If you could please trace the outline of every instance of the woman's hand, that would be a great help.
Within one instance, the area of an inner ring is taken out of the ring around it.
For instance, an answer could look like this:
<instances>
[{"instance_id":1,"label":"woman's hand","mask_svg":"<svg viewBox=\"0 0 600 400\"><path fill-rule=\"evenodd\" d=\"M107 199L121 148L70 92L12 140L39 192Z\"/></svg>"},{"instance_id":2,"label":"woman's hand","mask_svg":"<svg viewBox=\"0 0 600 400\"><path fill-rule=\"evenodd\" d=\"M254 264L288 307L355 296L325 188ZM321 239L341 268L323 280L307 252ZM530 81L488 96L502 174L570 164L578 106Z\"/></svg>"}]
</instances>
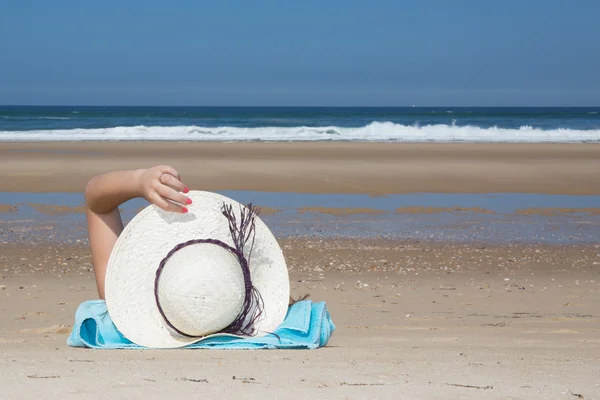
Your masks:
<instances>
[{"instance_id":1,"label":"woman's hand","mask_svg":"<svg viewBox=\"0 0 600 400\"><path fill-rule=\"evenodd\" d=\"M180 192L186 193L190 192L186 185L182 183L178 172L172 167L164 165L160 165L145 170L141 170L138 179L139 190L142 196L148 201L166 211L185 213L189 210L184 206L192 203L190 198Z\"/></svg>"}]
</instances>

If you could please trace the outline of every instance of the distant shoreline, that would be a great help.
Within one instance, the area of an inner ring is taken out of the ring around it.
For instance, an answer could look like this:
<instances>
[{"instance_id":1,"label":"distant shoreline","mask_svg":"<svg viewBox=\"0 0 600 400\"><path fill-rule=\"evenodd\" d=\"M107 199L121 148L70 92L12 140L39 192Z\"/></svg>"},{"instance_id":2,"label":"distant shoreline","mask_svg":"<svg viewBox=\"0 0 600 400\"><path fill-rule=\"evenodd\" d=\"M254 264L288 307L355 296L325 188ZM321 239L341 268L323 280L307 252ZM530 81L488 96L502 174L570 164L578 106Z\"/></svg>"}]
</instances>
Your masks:
<instances>
[{"instance_id":1,"label":"distant shoreline","mask_svg":"<svg viewBox=\"0 0 600 400\"><path fill-rule=\"evenodd\" d=\"M0 106L0 142L61 141L238 141L296 142L315 141L398 143L600 143L600 108L586 107L334 107L243 107L121 106Z\"/></svg>"}]
</instances>

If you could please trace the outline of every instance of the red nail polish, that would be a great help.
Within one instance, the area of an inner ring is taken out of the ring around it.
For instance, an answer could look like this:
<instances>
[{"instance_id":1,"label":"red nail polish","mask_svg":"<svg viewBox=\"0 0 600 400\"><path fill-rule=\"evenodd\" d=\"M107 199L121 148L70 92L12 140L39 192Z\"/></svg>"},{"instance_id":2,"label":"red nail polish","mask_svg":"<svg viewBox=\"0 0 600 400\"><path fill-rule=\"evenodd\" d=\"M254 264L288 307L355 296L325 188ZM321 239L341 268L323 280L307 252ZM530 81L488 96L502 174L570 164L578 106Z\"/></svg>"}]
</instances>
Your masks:
<instances>
[{"instance_id":1,"label":"red nail polish","mask_svg":"<svg viewBox=\"0 0 600 400\"><path fill-rule=\"evenodd\" d=\"M183 207L183 213L187 213L188 211L189 210L185 207Z\"/></svg>"},{"instance_id":2,"label":"red nail polish","mask_svg":"<svg viewBox=\"0 0 600 400\"><path fill-rule=\"evenodd\" d=\"M189 192L189 188L187 187L185 187L183 192L186 193L188 193Z\"/></svg>"},{"instance_id":3,"label":"red nail polish","mask_svg":"<svg viewBox=\"0 0 600 400\"><path fill-rule=\"evenodd\" d=\"M187 202L185 203L189 205L192 204L192 200L188 198L186 201Z\"/></svg>"}]
</instances>

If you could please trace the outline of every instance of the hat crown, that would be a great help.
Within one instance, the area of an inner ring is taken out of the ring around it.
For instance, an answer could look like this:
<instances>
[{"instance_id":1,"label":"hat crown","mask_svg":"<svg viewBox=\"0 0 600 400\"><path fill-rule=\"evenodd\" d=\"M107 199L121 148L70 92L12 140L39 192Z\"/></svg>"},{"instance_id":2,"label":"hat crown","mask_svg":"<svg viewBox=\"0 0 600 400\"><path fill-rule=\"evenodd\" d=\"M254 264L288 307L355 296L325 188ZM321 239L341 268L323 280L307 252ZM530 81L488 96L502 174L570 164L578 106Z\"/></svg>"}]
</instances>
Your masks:
<instances>
[{"instance_id":1,"label":"hat crown","mask_svg":"<svg viewBox=\"0 0 600 400\"><path fill-rule=\"evenodd\" d=\"M203 336L218 332L229 326L235 319L243 308L245 289L243 274L237 256L230 251L220 246L209 243L198 243L181 248L175 252L166 262L157 283L157 297L165 317L177 330L190 336Z\"/></svg>"}]
</instances>

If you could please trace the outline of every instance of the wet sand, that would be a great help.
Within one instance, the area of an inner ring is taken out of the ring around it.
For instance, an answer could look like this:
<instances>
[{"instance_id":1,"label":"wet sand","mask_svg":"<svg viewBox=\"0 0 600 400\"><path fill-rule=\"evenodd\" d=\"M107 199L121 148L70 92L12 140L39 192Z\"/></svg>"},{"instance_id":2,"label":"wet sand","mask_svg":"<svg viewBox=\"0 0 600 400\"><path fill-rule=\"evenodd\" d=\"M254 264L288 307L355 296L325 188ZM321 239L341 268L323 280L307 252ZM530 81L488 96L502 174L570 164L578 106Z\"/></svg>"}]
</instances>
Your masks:
<instances>
[{"instance_id":1,"label":"wet sand","mask_svg":"<svg viewBox=\"0 0 600 400\"><path fill-rule=\"evenodd\" d=\"M48 192L81 192L91 176L108 170L138 168L164 163L175 167L189 186L213 191L242 190L307 193L362 193L376 195L417 192L456 193L498 193L503 192L585 194L600 194L600 146L595 144L420 144L386 143L186 143L160 142L22 143L0 143L0 191Z\"/></svg>"},{"instance_id":2,"label":"wet sand","mask_svg":"<svg viewBox=\"0 0 600 400\"><path fill-rule=\"evenodd\" d=\"M386 211L377 209L367 208L347 208L319 207L303 207L297 210L298 214L311 213L316 213L339 216L348 215L366 214L367 215L382 214Z\"/></svg>"},{"instance_id":3,"label":"wet sand","mask_svg":"<svg viewBox=\"0 0 600 400\"><path fill-rule=\"evenodd\" d=\"M600 215L600 208L575 208L577 209L569 208L531 208L527 209L517 210L517 214L530 215L536 215L553 216L578 213L576 214Z\"/></svg>"},{"instance_id":4,"label":"wet sand","mask_svg":"<svg viewBox=\"0 0 600 400\"><path fill-rule=\"evenodd\" d=\"M0 204L0 213L16 212L18 211L18 207L14 205L8 204Z\"/></svg>"},{"instance_id":5,"label":"wet sand","mask_svg":"<svg viewBox=\"0 0 600 400\"><path fill-rule=\"evenodd\" d=\"M479 207L472 207L468 208L464 207L404 207L396 209L396 214L424 214L447 213L465 213L488 214L494 214L495 212L491 210L486 209Z\"/></svg>"}]
</instances>

